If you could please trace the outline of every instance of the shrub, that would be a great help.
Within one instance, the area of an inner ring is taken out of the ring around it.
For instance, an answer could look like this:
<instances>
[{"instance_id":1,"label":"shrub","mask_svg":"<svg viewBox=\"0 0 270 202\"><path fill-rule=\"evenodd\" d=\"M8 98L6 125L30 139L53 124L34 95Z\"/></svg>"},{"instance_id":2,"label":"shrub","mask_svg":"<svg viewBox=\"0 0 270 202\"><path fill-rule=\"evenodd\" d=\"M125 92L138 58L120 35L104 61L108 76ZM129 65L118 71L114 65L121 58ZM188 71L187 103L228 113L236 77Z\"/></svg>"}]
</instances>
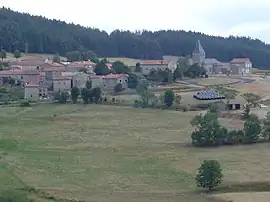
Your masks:
<instances>
[{"instance_id":1,"label":"shrub","mask_svg":"<svg viewBox=\"0 0 270 202\"><path fill-rule=\"evenodd\" d=\"M231 130L233 131L229 131L227 134L226 143L229 144L235 145L236 144L242 143L244 139L245 135L243 130Z\"/></svg>"},{"instance_id":2,"label":"shrub","mask_svg":"<svg viewBox=\"0 0 270 202\"><path fill-rule=\"evenodd\" d=\"M141 102L139 100L135 100L134 103L134 107L138 108L141 107Z\"/></svg>"},{"instance_id":3,"label":"shrub","mask_svg":"<svg viewBox=\"0 0 270 202\"><path fill-rule=\"evenodd\" d=\"M258 139L262 129L260 123L260 121L258 117L254 115L250 115L250 117L245 121L244 126L245 140L244 138L245 143L255 143Z\"/></svg>"},{"instance_id":4,"label":"shrub","mask_svg":"<svg viewBox=\"0 0 270 202\"><path fill-rule=\"evenodd\" d=\"M197 175L195 179L196 179L197 185L198 187L207 188L210 190L217 186L221 183L223 177L222 172L222 170L218 161L214 160L204 160L199 169Z\"/></svg>"},{"instance_id":5,"label":"shrub","mask_svg":"<svg viewBox=\"0 0 270 202\"><path fill-rule=\"evenodd\" d=\"M29 101L23 101L20 103L20 107L30 107L31 105Z\"/></svg>"}]
</instances>

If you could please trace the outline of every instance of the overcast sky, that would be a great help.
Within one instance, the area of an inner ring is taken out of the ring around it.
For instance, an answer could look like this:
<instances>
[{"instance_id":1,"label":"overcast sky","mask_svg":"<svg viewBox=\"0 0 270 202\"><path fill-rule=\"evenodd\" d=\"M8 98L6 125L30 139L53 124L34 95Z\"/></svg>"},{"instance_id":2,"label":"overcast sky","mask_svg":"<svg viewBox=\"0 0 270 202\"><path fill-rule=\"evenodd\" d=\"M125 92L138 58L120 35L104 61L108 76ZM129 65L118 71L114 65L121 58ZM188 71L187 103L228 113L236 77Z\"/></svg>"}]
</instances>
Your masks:
<instances>
[{"instance_id":1,"label":"overcast sky","mask_svg":"<svg viewBox=\"0 0 270 202\"><path fill-rule=\"evenodd\" d=\"M167 29L179 29L203 32L207 34L224 36L235 35L249 36L253 38L257 38L270 43L270 0L0 0L0 6L10 7L15 10L62 20L69 22L102 29L109 32L115 29L127 29L131 30L142 29L152 30Z\"/></svg>"}]
</instances>

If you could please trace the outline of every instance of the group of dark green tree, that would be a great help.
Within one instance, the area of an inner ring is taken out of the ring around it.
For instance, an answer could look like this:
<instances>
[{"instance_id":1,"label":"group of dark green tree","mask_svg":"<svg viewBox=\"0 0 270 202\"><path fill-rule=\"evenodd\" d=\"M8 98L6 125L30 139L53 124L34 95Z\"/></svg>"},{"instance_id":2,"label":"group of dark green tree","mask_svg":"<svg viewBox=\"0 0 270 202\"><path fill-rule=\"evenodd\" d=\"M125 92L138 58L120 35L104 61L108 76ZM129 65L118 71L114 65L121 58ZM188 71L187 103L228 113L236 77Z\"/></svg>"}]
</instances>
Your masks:
<instances>
[{"instance_id":1,"label":"group of dark green tree","mask_svg":"<svg viewBox=\"0 0 270 202\"><path fill-rule=\"evenodd\" d=\"M70 95L67 91L57 92L55 93L54 98L57 102L64 104L68 102L68 101L70 98L75 105L78 101L79 96L81 96L81 100L82 98L84 104L98 103L102 102L102 95L101 97L102 92L100 88L98 87L92 88L92 83L90 80L86 82L85 88L84 88L80 90L79 88L75 87L72 87Z\"/></svg>"},{"instance_id":2,"label":"group of dark green tree","mask_svg":"<svg viewBox=\"0 0 270 202\"><path fill-rule=\"evenodd\" d=\"M174 55L183 56L191 54L194 49L197 40L200 40L206 51L208 58L215 58L221 61L228 61L235 57L250 57L255 67L269 67L270 63L269 59L270 55L270 50L269 45L257 39L253 39L245 37L231 37L226 38L222 37L209 36L201 33L182 31L169 30L151 31L146 30L133 32L116 30L109 34L107 32L94 28L89 28L56 20L50 20L44 17L38 16L32 16L28 14L19 13L6 8L0 8L0 46L9 52L13 52L17 49L21 51L35 53L58 53L63 56L68 52L79 50L83 50L84 54L80 56L82 58L93 53L86 50L90 50L102 57L125 57L143 59L161 59L163 55Z\"/></svg>"},{"instance_id":3,"label":"group of dark green tree","mask_svg":"<svg viewBox=\"0 0 270 202\"><path fill-rule=\"evenodd\" d=\"M269 111L263 122L254 114L250 114L246 119L244 124L244 128L241 130L229 130L221 125L219 121L219 116L216 110L210 109L207 113L195 116L191 121L191 125L195 127L195 128L191 135L192 143L195 146L202 147L206 147L226 145L247 144L252 144L257 142L261 139L262 140L270 140L270 115Z\"/></svg>"}]
</instances>

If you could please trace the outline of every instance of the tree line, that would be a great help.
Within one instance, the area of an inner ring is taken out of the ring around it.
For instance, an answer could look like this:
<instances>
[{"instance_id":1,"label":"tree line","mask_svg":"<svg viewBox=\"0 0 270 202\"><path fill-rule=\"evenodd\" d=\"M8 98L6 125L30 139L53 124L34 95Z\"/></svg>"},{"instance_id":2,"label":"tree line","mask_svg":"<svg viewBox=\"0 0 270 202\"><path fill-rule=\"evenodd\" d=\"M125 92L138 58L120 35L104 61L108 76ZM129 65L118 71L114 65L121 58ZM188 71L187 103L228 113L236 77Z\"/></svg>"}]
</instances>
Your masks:
<instances>
[{"instance_id":1,"label":"tree line","mask_svg":"<svg viewBox=\"0 0 270 202\"><path fill-rule=\"evenodd\" d=\"M83 53L82 58L95 54L101 57L125 57L143 59L161 59L163 55L172 55L183 56L191 54L194 49L196 41L200 40L207 53L207 57L214 58L225 62L230 60L235 57L249 57L257 68L269 68L270 46L259 40L245 37L221 37L209 36L201 33L171 30L147 31L146 30L133 32L116 30L109 34L105 31L94 28L89 28L56 20L50 20L44 17L38 16L33 16L28 14L16 12L6 8L0 8L0 46L8 52L13 52L17 49L22 52L43 53L58 53L65 57L67 52L78 51Z\"/></svg>"}]
</instances>

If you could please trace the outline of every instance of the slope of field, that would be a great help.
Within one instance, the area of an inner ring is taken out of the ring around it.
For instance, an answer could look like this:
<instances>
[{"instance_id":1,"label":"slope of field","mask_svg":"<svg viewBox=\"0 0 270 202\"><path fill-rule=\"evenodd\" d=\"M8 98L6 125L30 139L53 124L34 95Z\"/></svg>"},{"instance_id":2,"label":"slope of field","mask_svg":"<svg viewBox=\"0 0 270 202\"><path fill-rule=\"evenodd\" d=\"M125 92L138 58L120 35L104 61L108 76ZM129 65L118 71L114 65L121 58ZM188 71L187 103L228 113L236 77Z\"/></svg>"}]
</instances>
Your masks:
<instances>
[{"instance_id":1,"label":"slope of field","mask_svg":"<svg viewBox=\"0 0 270 202\"><path fill-rule=\"evenodd\" d=\"M108 201L112 202L127 201L141 202L158 201L171 202L175 201L196 202L206 202L214 200L206 196L198 194L194 178L196 170L203 159L218 159L223 167L225 177L224 182L225 186L241 182L260 181L270 181L270 157L268 153L269 145L263 144L203 149L189 147L191 129L189 121L197 113L193 112L185 113L171 111L144 109L123 108L111 106L87 105L51 105L47 104L29 108L11 107L0 107L0 114L0 189L21 188L25 185L32 187L60 198L75 198L87 201ZM235 128L235 121L225 121L226 126ZM242 123L238 125L242 127Z\"/></svg>"}]
</instances>

